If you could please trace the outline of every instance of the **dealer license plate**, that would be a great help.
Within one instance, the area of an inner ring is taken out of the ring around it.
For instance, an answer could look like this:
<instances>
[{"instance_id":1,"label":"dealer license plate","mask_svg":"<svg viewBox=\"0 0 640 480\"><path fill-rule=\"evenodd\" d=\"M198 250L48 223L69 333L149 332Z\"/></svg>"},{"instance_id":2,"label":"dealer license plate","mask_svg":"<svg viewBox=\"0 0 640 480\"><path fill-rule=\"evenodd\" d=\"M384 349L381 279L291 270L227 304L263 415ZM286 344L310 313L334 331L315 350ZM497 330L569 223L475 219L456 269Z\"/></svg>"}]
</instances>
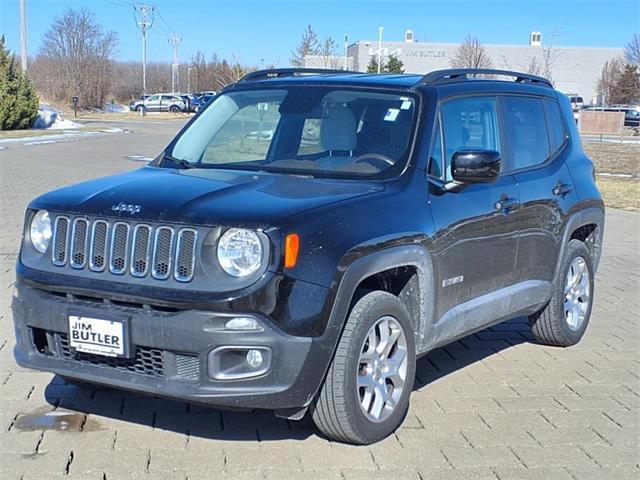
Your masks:
<instances>
[{"instance_id":1,"label":"dealer license plate","mask_svg":"<svg viewBox=\"0 0 640 480\"><path fill-rule=\"evenodd\" d=\"M76 351L112 357L120 357L125 355L125 346L124 323L120 321L100 319L94 318L69 315L69 339L70 347Z\"/></svg>"}]
</instances>

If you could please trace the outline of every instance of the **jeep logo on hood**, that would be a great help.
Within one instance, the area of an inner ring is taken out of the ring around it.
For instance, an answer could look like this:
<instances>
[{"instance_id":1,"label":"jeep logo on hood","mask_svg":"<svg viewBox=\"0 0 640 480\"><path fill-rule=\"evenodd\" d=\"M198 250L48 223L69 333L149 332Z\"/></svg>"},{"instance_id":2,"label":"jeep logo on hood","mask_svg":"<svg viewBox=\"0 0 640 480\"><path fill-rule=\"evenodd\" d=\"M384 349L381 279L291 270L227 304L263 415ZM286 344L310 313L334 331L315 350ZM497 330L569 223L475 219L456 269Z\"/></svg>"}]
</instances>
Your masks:
<instances>
[{"instance_id":1,"label":"jeep logo on hood","mask_svg":"<svg viewBox=\"0 0 640 480\"><path fill-rule=\"evenodd\" d=\"M133 215L140 212L142 208L142 205L127 204L124 202L120 203L111 207L112 211L121 212L127 212Z\"/></svg>"}]
</instances>

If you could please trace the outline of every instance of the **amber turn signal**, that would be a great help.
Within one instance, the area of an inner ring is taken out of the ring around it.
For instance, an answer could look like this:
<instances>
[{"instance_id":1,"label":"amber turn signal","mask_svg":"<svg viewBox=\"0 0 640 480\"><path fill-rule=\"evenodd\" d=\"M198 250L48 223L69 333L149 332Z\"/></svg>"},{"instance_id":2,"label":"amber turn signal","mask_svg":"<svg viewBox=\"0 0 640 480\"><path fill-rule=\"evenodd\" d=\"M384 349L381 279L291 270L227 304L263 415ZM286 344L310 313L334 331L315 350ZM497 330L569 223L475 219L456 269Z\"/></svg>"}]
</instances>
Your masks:
<instances>
[{"instance_id":1,"label":"amber turn signal","mask_svg":"<svg viewBox=\"0 0 640 480\"><path fill-rule=\"evenodd\" d=\"M294 234L288 234L285 239L285 250L284 267L288 269L294 268L296 266L299 250L299 238L298 234L292 233Z\"/></svg>"}]
</instances>

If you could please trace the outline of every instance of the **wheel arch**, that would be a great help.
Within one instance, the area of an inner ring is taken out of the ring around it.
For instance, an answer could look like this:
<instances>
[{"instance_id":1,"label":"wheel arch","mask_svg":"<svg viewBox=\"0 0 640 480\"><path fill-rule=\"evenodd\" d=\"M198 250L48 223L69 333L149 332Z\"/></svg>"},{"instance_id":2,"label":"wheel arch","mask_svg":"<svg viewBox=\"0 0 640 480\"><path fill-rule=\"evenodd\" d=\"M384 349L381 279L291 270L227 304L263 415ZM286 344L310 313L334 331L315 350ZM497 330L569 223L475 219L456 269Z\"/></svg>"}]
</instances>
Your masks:
<instances>
[{"instance_id":1,"label":"wheel arch","mask_svg":"<svg viewBox=\"0 0 640 480\"><path fill-rule=\"evenodd\" d=\"M594 206L579 211L573 214L567 221L564 231L558 259L556 265L555 279L558 279L560 265L569 241L574 239L582 241L586 246L590 253L595 275L600 260L604 228L604 208Z\"/></svg>"},{"instance_id":2,"label":"wheel arch","mask_svg":"<svg viewBox=\"0 0 640 480\"><path fill-rule=\"evenodd\" d=\"M396 295L408 310L414 330L417 352L421 352L427 345L432 333L434 306L433 287L434 283L433 262L427 249L420 244L384 248L367 254L353 261L345 270L340 280L330 313L328 325L330 330L339 329L341 334L352 304L365 293L372 290L382 290Z\"/></svg>"}]
</instances>

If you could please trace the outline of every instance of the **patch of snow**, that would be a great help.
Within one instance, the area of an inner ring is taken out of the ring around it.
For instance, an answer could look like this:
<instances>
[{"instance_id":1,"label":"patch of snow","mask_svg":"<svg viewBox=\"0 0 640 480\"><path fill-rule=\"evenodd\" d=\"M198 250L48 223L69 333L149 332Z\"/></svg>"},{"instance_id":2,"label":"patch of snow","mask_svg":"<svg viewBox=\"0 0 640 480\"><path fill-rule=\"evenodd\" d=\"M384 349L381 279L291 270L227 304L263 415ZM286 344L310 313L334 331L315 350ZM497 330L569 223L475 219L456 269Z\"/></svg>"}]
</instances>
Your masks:
<instances>
[{"instance_id":1,"label":"patch of snow","mask_svg":"<svg viewBox=\"0 0 640 480\"><path fill-rule=\"evenodd\" d=\"M119 128L115 127L110 127L112 128L109 128L101 130L101 132L106 133L119 133L123 132L123 130Z\"/></svg>"},{"instance_id":2,"label":"patch of snow","mask_svg":"<svg viewBox=\"0 0 640 480\"><path fill-rule=\"evenodd\" d=\"M115 103L108 103L104 105L104 110L105 112L114 113L124 113L129 111L129 107L126 105Z\"/></svg>"},{"instance_id":3,"label":"patch of snow","mask_svg":"<svg viewBox=\"0 0 640 480\"><path fill-rule=\"evenodd\" d=\"M50 106L45 104L41 104L38 109L38 117L37 117L33 128L38 129L66 130L71 129L76 129L81 127L81 125L70 120L63 119L60 113Z\"/></svg>"},{"instance_id":4,"label":"patch of snow","mask_svg":"<svg viewBox=\"0 0 640 480\"><path fill-rule=\"evenodd\" d=\"M44 140L40 141L33 141L22 144L27 146L32 145L41 145L46 144L57 143L57 141L55 140Z\"/></svg>"}]
</instances>

